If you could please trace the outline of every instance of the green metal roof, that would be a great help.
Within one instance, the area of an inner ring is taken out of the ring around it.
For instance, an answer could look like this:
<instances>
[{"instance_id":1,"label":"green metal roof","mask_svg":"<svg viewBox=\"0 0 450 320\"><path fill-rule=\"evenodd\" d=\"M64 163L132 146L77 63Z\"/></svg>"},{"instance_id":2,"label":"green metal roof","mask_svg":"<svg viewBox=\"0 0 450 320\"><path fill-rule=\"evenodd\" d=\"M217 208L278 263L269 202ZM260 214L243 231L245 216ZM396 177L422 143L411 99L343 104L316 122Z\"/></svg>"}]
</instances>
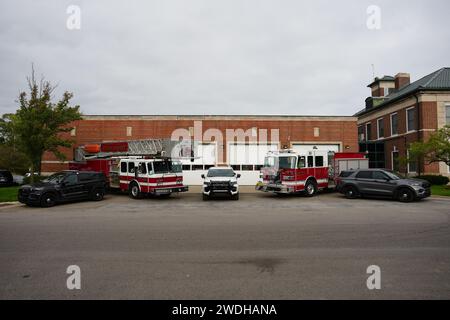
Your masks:
<instances>
[{"instance_id":1,"label":"green metal roof","mask_svg":"<svg viewBox=\"0 0 450 320\"><path fill-rule=\"evenodd\" d=\"M414 93L414 92L424 90L450 90L450 67L444 67L406 86L397 91L395 91L384 97L385 101L375 107L368 109L365 108L356 113L354 116L359 116L366 113L370 112L374 110L378 110L389 104Z\"/></svg>"}]
</instances>

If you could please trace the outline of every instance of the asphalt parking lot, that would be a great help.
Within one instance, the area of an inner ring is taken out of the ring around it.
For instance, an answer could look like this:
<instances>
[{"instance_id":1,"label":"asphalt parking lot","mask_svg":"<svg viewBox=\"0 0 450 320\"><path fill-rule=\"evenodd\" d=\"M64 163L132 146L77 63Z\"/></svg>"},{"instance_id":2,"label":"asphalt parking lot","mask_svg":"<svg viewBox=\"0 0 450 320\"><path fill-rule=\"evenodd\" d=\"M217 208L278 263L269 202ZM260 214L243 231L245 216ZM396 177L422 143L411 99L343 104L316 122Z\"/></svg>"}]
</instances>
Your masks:
<instances>
[{"instance_id":1,"label":"asphalt parking lot","mask_svg":"<svg viewBox=\"0 0 450 320\"><path fill-rule=\"evenodd\" d=\"M297 197L282 197L261 193L242 193L240 201L222 200L202 202L200 194L189 193L166 199L151 199L133 200L124 195L108 195L104 201L66 204L47 209L21 206L0 208L0 299L98 299L344 299L450 299L450 231L449 227L450 201L445 199L430 199L407 204L389 200L347 199L336 193L318 195L313 198ZM66 267L77 264L81 270L81 290L68 290L66 286ZM368 290L366 269L369 265L378 265L381 270L381 290Z\"/></svg>"}]
</instances>

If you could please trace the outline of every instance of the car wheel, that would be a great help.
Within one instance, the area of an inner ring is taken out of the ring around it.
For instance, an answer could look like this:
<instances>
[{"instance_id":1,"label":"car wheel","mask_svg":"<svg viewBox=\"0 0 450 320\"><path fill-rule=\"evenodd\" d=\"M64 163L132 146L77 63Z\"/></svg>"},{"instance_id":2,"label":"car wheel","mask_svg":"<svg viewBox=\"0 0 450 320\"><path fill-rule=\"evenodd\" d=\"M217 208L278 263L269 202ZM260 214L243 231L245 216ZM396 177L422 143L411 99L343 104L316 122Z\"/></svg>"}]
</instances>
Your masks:
<instances>
[{"instance_id":1,"label":"car wheel","mask_svg":"<svg viewBox=\"0 0 450 320\"><path fill-rule=\"evenodd\" d=\"M202 194L202 198L204 202L205 201L209 200L209 196L204 194Z\"/></svg>"},{"instance_id":2,"label":"car wheel","mask_svg":"<svg viewBox=\"0 0 450 320\"><path fill-rule=\"evenodd\" d=\"M138 183L131 183L129 189L129 194L131 198L136 199L140 199L141 197L141 193L138 185L136 184Z\"/></svg>"},{"instance_id":3,"label":"car wheel","mask_svg":"<svg viewBox=\"0 0 450 320\"><path fill-rule=\"evenodd\" d=\"M92 193L91 198L94 201L99 201L103 200L105 192L101 189L94 189Z\"/></svg>"},{"instance_id":4,"label":"car wheel","mask_svg":"<svg viewBox=\"0 0 450 320\"><path fill-rule=\"evenodd\" d=\"M414 201L414 195L412 191L410 189L406 188L403 188L399 190L397 196L398 200L402 202L410 202Z\"/></svg>"},{"instance_id":5,"label":"car wheel","mask_svg":"<svg viewBox=\"0 0 450 320\"><path fill-rule=\"evenodd\" d=\"M310 180L308 180L305 186L305 192L306 196L311 197L315 195L317 191L317 185L314 181Z\"/></svg>"},{"instance_id":6,"label":"car wheel","mask_svg":"<svg viewBox=\"0 0 450 320\"><path fill-rule=\"evenodd\" d=\"M356 188L357 187L351 186L347 186L344 190L344 194L347 199L354 199L358 197L358 192Z\"/></svg>"},{"instance_id":7,"label":"car wheel","mask_svg":"<svg viewBox=\"0 0 450 320\"><path fill-rule=\"evenodd\" d=\"M40 202L42 207L51 207L55 205L56 203L56 197L55 195L51 193L46 193L48 194L44 194L41 198L41 202Z\"/></svg>"}]
</instances>

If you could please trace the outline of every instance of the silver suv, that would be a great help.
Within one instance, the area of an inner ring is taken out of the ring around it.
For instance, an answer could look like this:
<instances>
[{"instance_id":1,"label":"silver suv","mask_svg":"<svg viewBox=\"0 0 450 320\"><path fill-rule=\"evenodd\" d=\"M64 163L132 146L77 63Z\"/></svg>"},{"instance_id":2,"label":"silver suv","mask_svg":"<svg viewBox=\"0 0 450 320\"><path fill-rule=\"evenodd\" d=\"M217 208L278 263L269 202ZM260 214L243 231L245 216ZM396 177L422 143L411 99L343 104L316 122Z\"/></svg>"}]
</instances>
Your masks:
<instances>
[{"instance_id":1,"label":"silver suv","mask_svg":"<svg viewBox=\"0 0 450 320\"><path fill-rule=\"evenodd\" d=\"M431 195L430 188L430 183L424 180L418 179L403 178L399 175L383 169L362 169L351 171L342 171L338 179L336 189L350 199L362 196L373 196L393 198L403 202L409 202L422 199Z\"/></svg>"}]
</instances>

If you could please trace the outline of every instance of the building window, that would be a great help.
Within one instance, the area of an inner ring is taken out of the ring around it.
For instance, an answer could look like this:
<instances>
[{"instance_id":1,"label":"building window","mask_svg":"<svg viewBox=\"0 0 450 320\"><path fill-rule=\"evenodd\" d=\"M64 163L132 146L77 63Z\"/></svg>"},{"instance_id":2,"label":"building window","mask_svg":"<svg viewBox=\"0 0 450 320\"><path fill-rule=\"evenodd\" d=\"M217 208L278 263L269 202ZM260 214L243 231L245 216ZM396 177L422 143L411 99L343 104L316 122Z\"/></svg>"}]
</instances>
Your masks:
<instances>
[{"instance_id":1,"label":"building window","mask_svg":"<svg viewBox=\"0 0 450 320\"><path fill-rule=\"evenodd\" d=\"M408 165L408 173L416 173L417 171L417 161L413 160L411 160L409 154L409 150L407 151Z\"/></svg>"},{"instance_id":2,"label":"building window","mask_svg":"<svg viewBox=\"0 0 450 320\"><path fill-rule=\"evenodd\" d=\"M446 108L446 125L450 125L450 105L447 105Z\"/></svg>"},{"instance_id":3,"label":"building window","mask_svg":"<svg viewBox=\"0 0 450 320\"><path fill-rule=\"evenodd\" d=\"M377 120L377 125L378 139L383 138L384 136L384 120L385 119L381 118Z\"/></svg>"},{"instance_id":4,"label":"building window","mask_svg":"<svg viewBox=\"0 0 450 320\"><path fill-rule=\"evenodd\" d=\"M70 134L72 137L76 136L76 127L73 127L70 132Z\"/></svg>"},{"instance_id":5,"label":"building window","mask_svg":"<svg viewBox=\"0 0 450 320\"><path fill-rule=\"evenodd\" d=\"M413 107L406 110L406 116L407 132L413 131L417 129L416 126L416 115L415 108Z\"/></svg>"},{"instance_id":6,"label":"building window","mask_svg":"<svg viewBox=\"0 0 450 320\"><path fill-rule=\"evenodd\" d=\"M391 115L391 135L397 135L398 133L398 114L396 113L392 114Z\"/></svg>"},{"instance_id":7,"label":"building window","mask_svg":"<svg viewBox=\"0 0 450 320\"><path fill-rule=\"evenodd\" d=\"M358 126L358 139L360 142L365 140L364 129L364 127L362 126Z\"/></svg>"},{"instance_id":8,"label":"building window","mask_svg":"<svg viewBox=\"0 0 450 320\"><path fill-rule=\"evenodd\" d=\"M372 140L371 133L371 123L367 123L366 126L366 141L368 141Z\"/></svg>"},{"instance_id":9,"label":"building window","mask_svg":"<svg viewBox=\"0 0 450 320\"><path fill-rule=\"evenodd\" d=\"M128 126L127 128L126 126L126 135L128 136L132 136L132 127Z\"/></svg>"},{"instance_id":10,"label":"building window","mask_svg":"<svg viewBox=\"0 0 450 320\"><path fill-rule=\"evenodd\" d=\"M319 137L320 135L320 128L316 127L314 129L314 137Z\"/></svg>"}]
</instances>

